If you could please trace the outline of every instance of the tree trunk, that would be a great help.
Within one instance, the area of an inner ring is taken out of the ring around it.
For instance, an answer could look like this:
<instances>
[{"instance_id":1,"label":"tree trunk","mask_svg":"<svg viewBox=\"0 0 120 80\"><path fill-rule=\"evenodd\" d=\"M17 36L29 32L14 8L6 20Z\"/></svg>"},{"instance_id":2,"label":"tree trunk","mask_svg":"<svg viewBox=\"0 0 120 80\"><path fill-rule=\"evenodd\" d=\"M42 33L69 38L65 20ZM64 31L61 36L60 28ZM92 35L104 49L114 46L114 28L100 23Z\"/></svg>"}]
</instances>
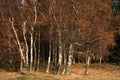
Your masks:
<instances>
[{"instance_id":1,"label":"tree trunk","mask_svg":"<svg viewBox=\"0 0 120 80\"><path fill-rule=\"evenodd\" d=\"M31 37L31 41L30 45L31 43L30 48L30 58L31 56L30 61L30 71L32 71L33 65L33 26L32 28L32 32L30 33Z\"/></svg>"},{"instance_id":2,"label":"tree trunk","mask_svg":"<svg viewBox=\"0 0 120 80\"><path fill-rule=\"evenodd\" d=\"M18 44L20 52L21 62L22 64L22 62L25 63L25 58L23 54L22 47L20 43L19 38L16 31L14 27L13 16L11 20L9 17L9 21L11 24L11 26L13 30ZM20 67L21 72L22 70L21 65Z\"/></svg>"},{"instance_id":3,"label":"tree trunk","mask_svg":"<svg viewBox=\"0 0 120 80\"><path fill-rule=\"evenodd\" d=\"M45 41L44 43L45 39L45 34L43 34L43 38L42 47L42 55L41 53L42 59L42 63L45 63ZM45 30L43 30L43 33L45 33Z\"/></svg>"},{"instance_id":4,"label":"tree trunk","mask_svg":"<svg viewBox=\"0 0 120 80\"><path fill-rule=\"evenodd\" d=\"M46 71L48 74L49 72L51 60L51 53L52 47L51 49L52 45L52 22L51 25L50 33L49 46L49 52L48 63Z\"/></svg>"},{"instance_id":5,"label":"tree trunk","mask_svg":"<svg viewBox=\"0 0 120 80\"><path fill-rule=\"evenodd\" d=\"M102 60L102 45L100 48L100 52L99 63L101 66Z\"/></svg>"},{"instance_id":6,"label":"tree trunk","mask_svg":"<svg viewBox=\"0 0 120 80\"><path fill-rule=\"evenodd\" d=\"M41 70L40 69L40 52L38 52L37 59L37 71Z\"/></svg>"},{"instance_id":7,"label":"tree trunk","mask_svg":"<svg viewBox=\"0 0 120 80\"><path fill-rule=\"evenodd\" d=\"M54 58L53 56L54 60L53 65L53 69L54 73L57 73L58 69L59 68L55 65L59 64L57 63L58 61L58 43L56 42L58 42L56 38L55 41L53 49L54 49L53 52Z\"/></svg>"},{"instance_id":8,"label":"tree trunk","mask_svg":"<svg viewBox=\"0 0 120 80\"><path fill-rule=\"evenodd\" d=\"M66 67L67 63L66 65L67 61L67 58L66 53L65 44L63 45L64 49L63 53L63 57L64 61L63 59L64 63L64 67L62 75L63 74L67 73L66 72Z\"/></svg>"},{"instance_id":9,"label":"tree trunk","mask_svg":"<svg viewBox=\"0 0 120 80\"><path fill-rule=\"evenodd\" d=\"M99 59L99 63L101 66L102 62L102 54Z\"/></svg>"},{"instance_id":10,"label":"tree trunk","mask_svg":"<svg viewBox=\"0 0 120 80\"><path fill-rule=\"evenodd\" d=\"M61 36L61 30L59 26L58 25L59 31L58 35L59 33L58 43L58 51L59 49L58 54L59 52L58 61L58 73L56 74L60 74L60 72L62 61L62 43L61 38L62 34Z\"/></svg>"},{"instance_id":11,"label":"tree trunk","mask_svg":"<svg viewBox=\"0 0 120 80\"><path fill-rule=\"evenodd\" d=\"M36 44L37 37L34 41L34 62L33 69L35 72L36 68L37 57Z\"/></svg>"},{"instance_id":12,"label":"tree trunk","mask_svg":"<svg viewBox=\"0 0 120 80\"><path fill-rule=\"evenodd\" d=\"M39 71L40 65L40 48L41 44L39 43L41 43L40 38L40 29L39 31L39 35L38 39L39 37L38 42L38 49L37 62L37 71Z\"/></svg>"},{"instance_id":13,"label":"tree trunk","mask_svg":"<svg viewBox=\"0 0 120 80\"><path fill-rule=\"evenodd\" d=\"M20 72L22 72L23 68L23 62L21 58L20 67Z\"/></svg>"},{"instance_id":14,"label":"tree trunk","mask_svg":"<svg viewBox=\"0 0 120 80\"><path fill-rule=\"evenodd\" d=\"M27 74L29 74L29 67L28 56L28 52L29 52L27 40L25 35L26 33L26 27L25 29L26 25L26 21L24 22L23 23L23 36L26 48L26 64L25 65L27 69Z\"/></svg>"},{"instance_id":15,"label":"tree trunk","mask_svg":"<svg viewBox=\"0 0 120 80\"><path fill-rule=\"evenodd\" d=\"M88 71L90 63L90 56L88 54L87 58L85 70L85 73L83 74L88 75Z\"/></svg>"},{"instance_id":16,"label":"tree trunk","mask_svg":"<svg viewBox=\"0 0 120 80\"><path fill-rule=\"evenodd\" d=\"M72 64L73 56L73 44L70 44L69 56L68 59L67 70L66 74L70 74L70 69Z\"/></svg>"}]
</instances>

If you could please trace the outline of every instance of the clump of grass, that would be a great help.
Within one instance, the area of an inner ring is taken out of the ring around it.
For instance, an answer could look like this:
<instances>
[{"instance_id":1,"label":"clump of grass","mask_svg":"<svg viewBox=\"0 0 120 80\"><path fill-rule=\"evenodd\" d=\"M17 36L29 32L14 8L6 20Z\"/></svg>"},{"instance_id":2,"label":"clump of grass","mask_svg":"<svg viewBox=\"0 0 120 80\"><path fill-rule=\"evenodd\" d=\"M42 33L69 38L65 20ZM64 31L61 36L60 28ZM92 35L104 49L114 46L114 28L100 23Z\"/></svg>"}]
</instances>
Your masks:
<instances>
[{"instance_id":1,"label":"clump of grass","mask_svg":"<svg viewBox=\"0 0 120 80\"><path fill-rule=\"evenodd\" d=\"M24 77L19 77L15 80L28 80Z\"/></svg>"},{"instance_id":2,"label":"clump of grass","mask_svg":"<svg viewBox=\"0 0 120 80\"><path fill-rule=\"evenodd\" d=\"M91 63L90 68L96 69L100 69L110 71L114 71L112 70L116 71L120 70L120 66L109 64L100 64L102 65L98 64L92 64Z\"/></svg>"},{"instance_id":3,"label":"clump of grass","mask_svg":"<svg viewBox=\"0 0 120 80\"><path fill-rule=\"evenodd\" d=\"M45 76L44 78L43 76L43 80L60 80L54 77L49 76Z\"/></svg>"},{"instance_id":4,"label":"clump of grass","mask_svg":"<svg viewBox=\"0 0 120 80\"><path fill-rule=\"evenodd\" d=\"M7 79L8 80L28 80L24 77L17 77L19 78L15 78Z\"/></svg>"}]
</instances>

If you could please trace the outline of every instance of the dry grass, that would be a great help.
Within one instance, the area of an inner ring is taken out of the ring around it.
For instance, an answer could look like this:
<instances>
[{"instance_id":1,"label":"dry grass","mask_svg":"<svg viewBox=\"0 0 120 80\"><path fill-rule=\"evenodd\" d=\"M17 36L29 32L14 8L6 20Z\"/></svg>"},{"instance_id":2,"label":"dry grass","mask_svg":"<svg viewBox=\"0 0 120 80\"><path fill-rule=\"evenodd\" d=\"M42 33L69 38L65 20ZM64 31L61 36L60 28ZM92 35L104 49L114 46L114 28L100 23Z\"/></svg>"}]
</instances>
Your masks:
<instances>
[{"instance_id":1,"label":"dry grass","mask_svg":"<svg viewBox=\"0 0 120 80\"><path fill-rule=\"evenodd\" d=\"M47 74L43 72L34 72L28 76L28 75L16 73L15 72L11 72L1 71L0 74L0 80L120 80L120 66L118 66L107 64L97 65L99 64L92 64L90 67L89 71L89 75L86 75L85 77L84 72L84 66L86 65L82 64L76 64L72 66L71 74L69 75L59 75L51 74Z\"/></svg>"}]
</instances>

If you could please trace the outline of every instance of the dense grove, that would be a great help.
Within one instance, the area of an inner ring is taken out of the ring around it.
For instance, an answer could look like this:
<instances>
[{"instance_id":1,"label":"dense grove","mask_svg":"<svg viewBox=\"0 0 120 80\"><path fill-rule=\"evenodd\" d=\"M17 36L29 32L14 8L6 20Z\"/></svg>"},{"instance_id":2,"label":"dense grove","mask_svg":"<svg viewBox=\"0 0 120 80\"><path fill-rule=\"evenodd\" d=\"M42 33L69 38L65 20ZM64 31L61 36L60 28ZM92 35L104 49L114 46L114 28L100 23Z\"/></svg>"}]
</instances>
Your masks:
<instances>
[{"instance_id":1,"label":"dense grove","mask_svg":"<svg viewBox=\"0 0 120 80\"><path fill-rule=\"evenodd\" d=\"M99 62L100 64L103 62L114 62L113 59L114 59L111 54L116 54L115 50L116 52L117 50L119 54L119 48L118 43L113 41L115 40L113 33L117 32L119 34L119 26L120 17L119 19L120 5L119 0L63 0L0 0L0 56L0 68L4 68L5 70L14 71L21 71L21 73L24 69L28 72L26 73L30 73L33 71L41 71L41 66L45 66L47 74L48 73L53 72L57 74L70 74L72 64L78 63L81 62L86 64L85 70L85 74L88 74L88 70L89 68L90 62L93 63ZM114 48L112 47L115 46ZM119 59L120 61L120 56Z\"/></svg>"}]
</instances>

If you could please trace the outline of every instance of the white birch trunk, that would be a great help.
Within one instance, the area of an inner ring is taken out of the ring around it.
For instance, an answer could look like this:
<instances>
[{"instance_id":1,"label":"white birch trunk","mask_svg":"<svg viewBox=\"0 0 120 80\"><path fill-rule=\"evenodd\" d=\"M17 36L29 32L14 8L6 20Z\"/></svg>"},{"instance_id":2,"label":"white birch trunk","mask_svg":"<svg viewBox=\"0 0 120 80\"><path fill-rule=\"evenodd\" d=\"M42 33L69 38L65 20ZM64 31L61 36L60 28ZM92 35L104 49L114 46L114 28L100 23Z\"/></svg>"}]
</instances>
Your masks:
<instances>
[{"instance_id":1,"label":"white birch trunk","mask_svg":"<svg viewBox=\"0 0 120 80\"><path fill-rule=\"evenodd\" d=\"M58 32L59 36L59 37L58 41L59 39L58 44L59 52L58 63L59 67L58 68L58 74L60 74L60 72L62 61L62 43L61 38L62 34L61 36L61 31L60 27L58 27L59 29L59 34Z\"/></svg>"},{"instance_id":2,"label":"white birch trunk","mask_svg":"<svg viewBox=\"0 0 120 80\"><path fill-rule=\"evenodd\" d=\"M49 72L51 60L51 53L52 47L51 49L52 45L52 27L53 27L51 22L50 36L49 43L49 52L48 63L46 71L48 74Z\"/></svg>"},{"instance_id":3,"label":"white birch trunk","mask_svg":"<svg viewBox=\"0 0 120 80\"><path fill-rule=\"evenodd\" d=\"M68 62L67 66L68 64L67 69L67 70L66 74L70 74L70 69L72 64L73 56L73 44L70 44L70 48L69 53Z\"/></svg>"},{"instance_id":4,"label":"white birch trunk","mask_svg":"<svg viewBox=\"0 0 120 80\"><path fill-rule=\"evenodd\" d=\"M10 17L9 20L10 24L11 22L11 26L14 32L17 42L17 43L19 47L20 52L21 62L20 70L22 71L22 62L26 63L25 62L25 58L23 54L22 48L20 43L18 35L14 27L13 16L11 21Z\"/></svg>"},{"instance_id":5,"label":"white birch trunk","mask_svg":"<svg viewBox=\"0 0 120 80\"><path fill-rule=\"evenodd\" d=\"M50 66L51 60L51 56L52 52L51 54L52 48L52 33L53 25L51 21L51 17L49 20L50 20L50 26L51 26L50 30L50 34L49 45L49 54L47 67L46 72L49 73ZM49 16L53 15L52 14L52 6L53 0L52 3L50 1L49 12Z\"/></svg>"},{"instance_id":6,"label":"white birch trunk","mask_svg":"<svg viewBox=\"0 0 120 80\"><path fill-rule=\"evenodd\" d=\"M27 21L23 22L23 36L26 48L26 62L27 74L29 74L29 69L28 56L28 52L29 52L27 40L25 35L26 33L26 22Z\"/></svg>"},{"instance_id":7,"label":"white birch trunk","mask_svg":"<svg viewBox=\"0 0 120 80\"><path fill-rule=\"evenodd\" d=\"M31 42L30 45L31 43L30 48L30 71L32 71L33 65L33 26L32 28L32 32L30 33L31 37Z\"/></svg>"},{"instance_id":8,"label":"white birch trunk","mask_svg":"<svg viewBox=\"0 0 120 80\"><path fill-rule=\"evenodd\" d=\"M33 2L34 8L33 6L34 12L34 19L33 26L31 26L31 34L30 32L31 38L31 45L30 52L31 56L30 65L30 72L32 70L33 66L33 43L34 45L33 36L34 26L36 25L37 17L37 7L36 6L37 0L33 0Z\"/></svg>"},{"instance_id":9,"label":"white birch trunk","mask_svg":"<svg viewBox=\"0 0 120 80\"><path fill-rule=\"evenodd\" d=\"M102 56L100 56L99 63L101 66L102 62Z\"/></svg>"},{"instance_id":10,"label":"white birch trunk","mask_svg":"<svg viewBox=\"0 0 120 80\"><path fill-rule=\"evenodd\" d=\"M85 73L83 74L88 75L88 71L90 63L90 56L88 54L87 58L85 70Z\"/></svg>"}]
</instances>

